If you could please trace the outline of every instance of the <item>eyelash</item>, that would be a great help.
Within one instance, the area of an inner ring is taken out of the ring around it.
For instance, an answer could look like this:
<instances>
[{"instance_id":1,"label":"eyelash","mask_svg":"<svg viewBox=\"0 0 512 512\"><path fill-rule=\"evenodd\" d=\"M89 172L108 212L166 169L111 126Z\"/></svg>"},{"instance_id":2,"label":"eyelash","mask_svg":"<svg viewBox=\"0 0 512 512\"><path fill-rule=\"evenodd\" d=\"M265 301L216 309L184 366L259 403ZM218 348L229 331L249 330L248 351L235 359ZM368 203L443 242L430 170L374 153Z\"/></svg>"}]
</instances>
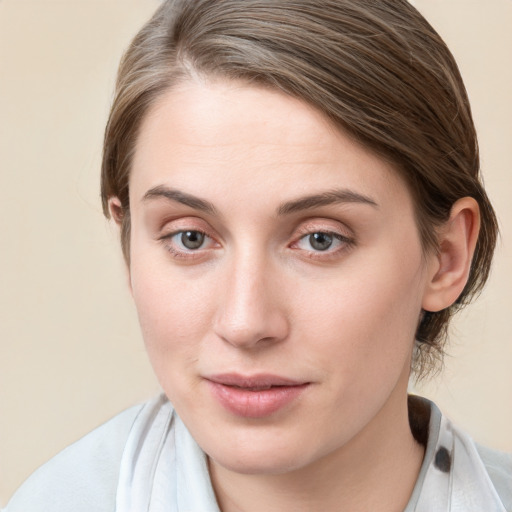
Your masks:
<instances>
[{"instance_id":1,"label":"eyelash","mask_svg":"<svg viewBox=\"0 0 512 512\"><path fill-rule=\"evenodd\" d=\"M195 250L186 248L178 249L173 239L179 235L183 236L186 233L195 233L205 237L205 241L207 240L214 241L213 237L209 236L206 231L199 229L181 229L159 237L159 241L163 243L165 248L174 258L184 260L193 260L202 257L205 250L203 247L204 243Z\"/></svg>"},{"instance_id":2,"label":"eyelash","mask_svg":"<svg viewBox=\"0 0 512 512\"><path fill-rule=\"evenodd\" d=\"M302 249L306 254L307 258L325 261L336 258L342 253L352 248L355 244L355 240L352 238L329 229L305 228L301 235L290 247L296 250L301 250L298 246L300 242L306 240L314 235L326 235L333 239L333 243L338 242L337 247L333 249L329 246L326 250Z\"/></svg>"},{"instance_id":3,"label":"eyelash","mask_svg":"<svg viewBox=\"0 0 512 512\"><path fill-rule=\"evenodd\" d=\"M355 240L332 230L311 227L305 227L300 230L298 238L288 246L293 250L303 251L305 256L310 259L315 259L325 261L335 258L355 245ZM201 258L205 256L205 252L212 248L210 247L204 247L205 243L214 243L220 245L205 230L197 229L180 229L161 236L158 240L163 243L166 250L177 260L192 261ZM302 249L298 246L301 242L315 235L323 235L332 238L332 244L337 242L337 246L333 250L330 245L324 250L306 249ZM177 248L177 243L182 243L173 241L174 237L183 236L186 232L194 233L204 237L204 241L197 249L183 248Z\"/></svg>"}]
</instances>

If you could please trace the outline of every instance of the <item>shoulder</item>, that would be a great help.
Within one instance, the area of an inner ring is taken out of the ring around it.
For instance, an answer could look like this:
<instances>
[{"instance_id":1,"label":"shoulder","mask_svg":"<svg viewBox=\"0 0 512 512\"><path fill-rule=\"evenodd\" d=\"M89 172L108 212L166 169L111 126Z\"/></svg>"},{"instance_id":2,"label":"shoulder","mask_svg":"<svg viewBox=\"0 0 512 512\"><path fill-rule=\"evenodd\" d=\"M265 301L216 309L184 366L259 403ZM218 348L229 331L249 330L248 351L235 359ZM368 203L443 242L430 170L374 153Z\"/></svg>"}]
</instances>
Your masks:
<instances>
[{"instance_id":1,"label":"shoulder","mask_svg":"<svg viewBox=\"0 0 512 512\"><path fill-rule=\"evenodd\" d=\"M49 512L67 512L71 510L75 512L99 512L115 510L115 499L120 463L126 441L134 421L144 406L140 405L126 410L65 449L33 473L14 495L4 512Z\"/></svg>"},{"instance_id":2,"label":"shoulder","mask_svg":"<svg viewBox=\"0 0 512 512\"><path fill-rule=\"evenodd\" d=\"M475 444L479 454L490 478L507 511L512 511L512 454L497 451Z\"/></svg>"},{"instance_id":3,"label":"shoulder","mask_svg":"<svg viewBox=\"0 0 512 512\"><path fill-rule=\"evenodd\" d=\"M410 414L416 415L411 423L411 429L420 427L421 435L415 434L415 439L427 439L424 461L408 510L415 510L419 504L422 510L437 510L439 503L451 503L452 509L463 510L481 510L497 512L512 512L512 455L479 446L467 433L456 426L443 414L434 403L412 395L408 400L414 407L410 408ZM422 416L416 413L420 405ZM424 428L428 420L428 429Z\"/></svg>"}]
</instances>

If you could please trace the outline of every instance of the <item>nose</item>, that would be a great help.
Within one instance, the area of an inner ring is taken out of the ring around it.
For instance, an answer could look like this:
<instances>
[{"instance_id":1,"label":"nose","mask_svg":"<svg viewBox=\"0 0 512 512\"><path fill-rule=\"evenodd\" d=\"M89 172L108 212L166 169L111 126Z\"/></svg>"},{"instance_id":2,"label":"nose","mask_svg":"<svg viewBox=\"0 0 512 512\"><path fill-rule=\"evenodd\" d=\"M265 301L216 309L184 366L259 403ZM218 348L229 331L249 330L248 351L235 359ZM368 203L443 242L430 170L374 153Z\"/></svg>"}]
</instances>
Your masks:
<instances>
[{"instance_id":1,"label":"nose","mask_svg":"<svg viewBox=\"0 0 512 512\"><path fill-rule=\"evenodd\" d=\"M214 330L217 336L235 347L249 349L261 346L266 343L282 341L289 335L289 324L282 298L282 294L277 277L277 269L272 270L262 259L258 261L252 257L236 261L226 272L227 277L219 292L220 301L214 322Z\"/></svg>"}]
</instances>

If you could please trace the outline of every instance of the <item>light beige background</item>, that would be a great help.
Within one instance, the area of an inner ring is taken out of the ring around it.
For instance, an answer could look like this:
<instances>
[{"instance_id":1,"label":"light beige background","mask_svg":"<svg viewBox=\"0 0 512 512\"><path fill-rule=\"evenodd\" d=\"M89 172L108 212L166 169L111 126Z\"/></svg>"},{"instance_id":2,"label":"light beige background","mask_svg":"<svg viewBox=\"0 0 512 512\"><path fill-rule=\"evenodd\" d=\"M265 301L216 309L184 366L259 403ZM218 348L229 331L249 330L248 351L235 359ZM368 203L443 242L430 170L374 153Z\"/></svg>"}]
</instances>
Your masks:
<instances>
[{"instance_id":1,"label":"light beige background","mask_svg":"<svg viewBox=\"0 0 512 512\"><path fill-rule=\"evenodd\" d=\"M115 231L102 218L98 196L101 139L113 88L114 74L121 52L140 25L158 5L157 0L0 0L0 504L5 503L9 495L33 470L53 454L117 412L156 393L158 388L146 359L133 309L125 285L125 276ZM462 315L452 335L452 343L444 374L419 391L436 400L447 414L464 426L476 439L496 448L512 450L512 198L512 99L512 0L415 0L415 5L424 13L450 45L459 62L468 87L481 140L482 160L488 190L501 219L502 239L490 284L478 303Z\"/></svg>"}]
</instances>

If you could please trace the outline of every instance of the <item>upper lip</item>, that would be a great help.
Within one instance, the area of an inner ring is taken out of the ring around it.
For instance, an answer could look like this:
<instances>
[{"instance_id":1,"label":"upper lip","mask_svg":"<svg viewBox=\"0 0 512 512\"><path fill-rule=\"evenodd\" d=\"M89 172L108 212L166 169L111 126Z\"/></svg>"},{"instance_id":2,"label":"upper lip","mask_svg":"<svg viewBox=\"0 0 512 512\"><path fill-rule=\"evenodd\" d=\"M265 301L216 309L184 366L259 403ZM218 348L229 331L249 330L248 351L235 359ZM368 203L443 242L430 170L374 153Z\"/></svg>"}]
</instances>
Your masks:
<instances>
[{"instance_id":1,"label":"upper lip","mask_svg":"<svg viewBox=\"0 0 512 512\"><path fill-rule=\"evenodd\" d=\"M305 381L301 381L271 374L266 374L244 375L233 373L227 373L221 374L210 375L204 378L212 382L229 386L234 386L242 388L260 388L276 386L298 386L308 383Z\"/></svg>"}]
</instances>

